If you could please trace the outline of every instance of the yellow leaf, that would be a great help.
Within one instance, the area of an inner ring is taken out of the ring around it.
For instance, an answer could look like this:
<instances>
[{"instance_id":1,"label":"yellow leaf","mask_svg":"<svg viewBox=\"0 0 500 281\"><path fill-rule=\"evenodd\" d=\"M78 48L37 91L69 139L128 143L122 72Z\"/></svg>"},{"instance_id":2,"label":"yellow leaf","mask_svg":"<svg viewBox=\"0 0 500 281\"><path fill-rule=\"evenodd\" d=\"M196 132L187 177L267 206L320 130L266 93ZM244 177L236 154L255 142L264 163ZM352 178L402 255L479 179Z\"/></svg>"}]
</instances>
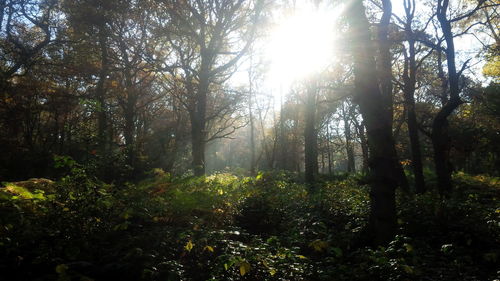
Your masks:
<instances>
[{"instance_id":1,"label":"yellow leaf","mask_svg":"<svg viewBox=\"0 0 500 281\"><path fill-rule=\"evenodd\" d=\"M192 249L193 249L194 245L191 241L192 240L189 240L184 247L189 253Z\"/></svg>"},{"instance_id":2,"label":"yellow leaf","mask_svg":"<svg viewBox=\"0 0 500 281\"><path fill-rule=\"evenodd\" d=\"M69 208L65 207L64 209L63 207L63 211L67 212L68 210L69 212Z\"/></svg>"},{"instance_id":3,"label":"yellow leaf","mask_svg":"<svg viewBox=\"0 0 500 281\"><path fill-rule=\"evenodd\" d=\"M276 270L275 269L271 269L269 272L271 276L274 276L276 274Z\"/></svg>"},{"instance_id":4,"label":"yellow leaf","mask_svg":"<svg viewBox=\"0 0 500 281\"><path fill-rule=\"evenodd\" d=\"M213 247L207 245L207 246L204 247L204 250L206 250L210 252L214 252L214 251Z\"/></svg>"},{"instance_id":5,"label":"yellow leaf","mask_svg":"<svg viewBox=\"0 0 500 281\"><path fill-rule=\"evenodd\" d=\"M244 261L240 263L240 275L243 276L250 271L251 267L251 266L248 262Z\"/></svg>"},{"instance_id":6,"label":"yellow leaf","mask_svg":"<svg viewBox=\"0 0 500 281\"><path fill-rule=\"evenodd\" d=\"M327 242L317 239L309 244L310 248L311 247L316 251L320 252L328 248L328 242Z\"/></svg>"},{"instance_id":7,"label":"yellow leaf","mask_svg":"<svg viewBox=\"0 0 500 281\"><path fill-rule=\"evenodd\" d=\"M305 256L301 255L296 255L297 258L302 259L307 259Z\"/></svg>"}]
</instances>

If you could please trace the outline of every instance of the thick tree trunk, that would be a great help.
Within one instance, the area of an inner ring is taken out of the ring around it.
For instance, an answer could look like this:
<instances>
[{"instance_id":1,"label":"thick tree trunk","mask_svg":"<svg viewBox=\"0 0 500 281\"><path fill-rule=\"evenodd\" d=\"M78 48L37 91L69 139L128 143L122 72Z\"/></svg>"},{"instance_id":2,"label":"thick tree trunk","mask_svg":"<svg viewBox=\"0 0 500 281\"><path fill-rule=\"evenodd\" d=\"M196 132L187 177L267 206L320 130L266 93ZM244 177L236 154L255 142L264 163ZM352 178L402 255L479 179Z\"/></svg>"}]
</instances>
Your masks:
<instances>
[{"instance_id":1,"label":"thick tree trunk","mask_svg":"<svg viewBox=\"0 0 500 281\"><path fill-rule=\"evenodd\" d=\"M206 171L205 162L206 131L206 115L207 97L209 89L209 67L203 59L198 84L196 96L196 105L194 111L192 111L190 115L191 119L192 141L192 165L195 176L204 176Z\"/></svg>"},{"instance_id":2,"label":"thick tree trunk","mask_svg":"<svg viewBox=\"0 0 500 281\"><path fill-rule=\"evenodd\" d=\"M449 196L452 189L451 173L452 173L451 165L449 157L450 149L450 142L448 134L448 122L446 116L443 114L439 114L443 111L441 111L437 114L441 116L434 119L432 130L432 141L434 152L434 157L435 169L437 177L438 183L438 188L441 196L445 197Z\"/></svg>"},{"instance_id":3,"label":"thick tree trunk","mask_svg":"<svg viewBox=\"0 0 500 281\"><path fill-rule=\"evenodd\" d=\"M315 84L311 84L308 88L306 93L305 114L305 122L304 141L305 149L304 147L305 155L305 179L306 183L311 184L315 182L318 172L318 166L317 143L317 132L315 126L316 104L316 93L317 89Z\"/></svg>"},{"instance_id":4,"label":"thick tree trunk","mask_svg":"<svg viewBox=\"0 0 500 281\"><path fill-rule=\"evenodd\" d=\"M199 120L199 116L192 114L191 119L191 130L192 152L192 165L195 176L203 176L205 173L205 139L202 127Z\"/></svg>"},{"instance_id":5,"label":"thick tree trunk","mask_svg":"<svg viewBox=\"0 0 500 281\"><path fill-rule=\"evenodd\" d=\"M355 92L355 99L358 104L366 126L368 143L370 152L369 159L370 175L369 182L371 187L370 196L371 200L370 209L369 229L373 236L375 244L385 244L392 240L397 229L396 218L395 189L400 183L398 167L399 163L392 134L392 123L378 84L374 57L375 53L372 47L369 25L365 12L365 8L360 0L354 0L347 10L347 19L352 37L351 43L354 60Z\"/></svg>"},{"instance_id":6,"label":"thick tree trunk","mask_svg":"<svg viewBox=\"0 0 500 281\"><path fill-rule=\"evenodd\" d=\"M447 119L450 114L462 103L460 99L450 99L437 114L433 121L431 138L434 151L434 159L435 167L438 183L438 188L439 192L442 197L449 197L453 188L451 176L452 172L452 167L450 159L450 139L448 131L449 124Z\"/></svg>"},{"instance_id":7,"label":"thick tree trunk","mask_svg":"<svg viewBox=\"0 0 500 281\"><path fill-rule=\"evenodd\" d=\"M391 0L382 0L382 4L383 12L378 31L378 52L379 50L378 61L379 84L382 103L381 104L384 108L384 113L389 121L392 131L393 121L393 98L392 75L392 58L390 50L391 46L391 42L389 38L389 32L390 20L392 16L392 5ZM400 188L405 192L409 193L409 185L401 163L397 160L395 173L397 175Z\"/></svg>"}]
</instances>

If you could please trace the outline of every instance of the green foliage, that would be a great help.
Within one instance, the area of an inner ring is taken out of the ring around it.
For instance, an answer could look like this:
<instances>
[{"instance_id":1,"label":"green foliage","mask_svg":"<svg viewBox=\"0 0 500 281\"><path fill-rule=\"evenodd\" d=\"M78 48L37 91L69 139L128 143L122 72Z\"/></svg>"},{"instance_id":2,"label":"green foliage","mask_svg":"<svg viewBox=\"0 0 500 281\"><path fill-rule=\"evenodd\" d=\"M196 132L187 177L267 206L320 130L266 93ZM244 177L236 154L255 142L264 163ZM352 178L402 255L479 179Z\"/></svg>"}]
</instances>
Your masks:
<instances>
[{"instance_id":1,"label":"green foliage","mask_svg":"<svg viewBox=\"0 0 500 281\"><path fill-rule=\"evenodd\" d=\"M487 280L495 275L499 242L498 179L457 173L454 177L457 187L456 197L443 202L435 193L399 198L399 235L386 247L375 248L366 247L364 230L368 220L368 190L357 177L344 177L321 184L317 193L309 195L305 186L294 181L291 175L281 173L260 173L254 178L220 174L204 177L174 177L160 170L152 171L150 178L136 184L107 185L89 175L88 168L66 159L60 159L71 172L53 184L53 188L22 187L8 182L0 191L0 223L0 252L3 271L14 280L111 280L411 280Z\"/></svg>"}]
</instances>

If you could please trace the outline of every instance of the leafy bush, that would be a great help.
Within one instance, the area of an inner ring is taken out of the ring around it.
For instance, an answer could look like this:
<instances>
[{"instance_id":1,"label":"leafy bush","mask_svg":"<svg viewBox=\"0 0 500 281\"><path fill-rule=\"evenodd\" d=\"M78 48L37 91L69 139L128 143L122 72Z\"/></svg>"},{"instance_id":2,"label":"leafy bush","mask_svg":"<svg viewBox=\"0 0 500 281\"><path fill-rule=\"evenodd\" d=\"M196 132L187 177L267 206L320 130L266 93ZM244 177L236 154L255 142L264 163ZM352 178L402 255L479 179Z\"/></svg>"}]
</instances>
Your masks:
<instances>
[{"instance_id":1,"label":"leafy bush","mask_svg":"<svg viewBox=\"0 0 500 281\"><path fill-rule=\"evenodd\" d=\"M254 178L220 174L205 177L173 176L160 170L151 171L149 178L139 183L105 184L90 175L92 170L64 157L58 162L69 174L54 182L36 179L20 183L5 183L0 192L0 247L1 269L10 280L304 280L484 280L495 278L499 242L498 180L484 176L454 175L457 189L452 199L443 201L433 192L413 197L398 197L399 235L386 247L374 248L366 247L363 234L367 224L369 207L368 189L357 176L338 177L318 185L318 191L311 195L306 186L296 181L294 175L283 173L261 173Z\"/></svg>"}]
</instances>

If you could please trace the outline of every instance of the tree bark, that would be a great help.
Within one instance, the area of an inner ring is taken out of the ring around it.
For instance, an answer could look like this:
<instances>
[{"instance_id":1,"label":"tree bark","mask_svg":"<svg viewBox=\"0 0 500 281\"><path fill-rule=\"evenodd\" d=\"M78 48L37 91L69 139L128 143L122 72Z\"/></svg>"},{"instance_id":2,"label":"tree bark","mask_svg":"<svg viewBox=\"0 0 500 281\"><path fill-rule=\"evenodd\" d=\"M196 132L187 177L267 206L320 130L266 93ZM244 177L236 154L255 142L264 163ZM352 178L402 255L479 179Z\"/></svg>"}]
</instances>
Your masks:
<instances>
[{"instance_id":1,"label":"tree bark","mask_svg":"<svg viewBox=\"0 0 500 281\"><path fill-rule=\"evenodd\" d=\"M376 75L377 71L374 58L375 53L373 49L370 34L369 23L366 17L365 10L361 0L354 0L348 8L346 18L352 35L351 46L354 59L354 66L355 100L359 105L366 126L368 143L370 152L369 159L370 174L369 183L371 188L370 195L370 207L369 232L373 234L373 243L380 245L385 244L392 240L397 229L396 218L395 189L401 183L398 174L398 159L392 134L392 125L379 86Z\"/></svg>"},{"instance_id":2,"label":"tree bark","mask_svg":"<svg viewBox=\"0 0 500 281\"><path fill-rule=\"evenodd\" d=\"M379 85L381 96L382 104L380 105L384 107L384 113L389 121L392 129L393 123L393 107L392 66L392 58L390 50L391 46L391 42L389 38L389 32L390 20L392 16L392 5L391 0L382 0L382 6L383 12L378 31L378 49L379 53L378 60ZM407 193L409 192L409 185L401 163L397 161L396 166L396 170L395 172L398 178L400 188Z\"/></svg>"},{"instance_id":3,"label":"tree bark","mask_svg":"<svg viewBox=\"0 0 500 281\"><path fill-rule=\"evenodd\" d=\"M192 151L192 157L193 161L192 164L195 177L196 176L201 176L205 174L205 147L206 141L205 143L204 123L201 115L199 112L195 112L190 114L191 120L191 129Z\"/></svg>"}]
</instances>

